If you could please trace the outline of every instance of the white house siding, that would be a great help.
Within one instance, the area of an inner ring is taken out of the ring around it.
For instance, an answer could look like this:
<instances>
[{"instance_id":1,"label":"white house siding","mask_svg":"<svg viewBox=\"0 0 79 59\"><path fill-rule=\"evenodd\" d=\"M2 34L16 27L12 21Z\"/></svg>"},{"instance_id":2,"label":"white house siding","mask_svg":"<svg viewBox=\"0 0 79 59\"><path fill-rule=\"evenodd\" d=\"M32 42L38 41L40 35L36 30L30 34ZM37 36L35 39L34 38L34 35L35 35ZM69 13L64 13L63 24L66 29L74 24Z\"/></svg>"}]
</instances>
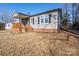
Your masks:
<instances>
[{"instance_id":1,"label":"white house siding","mask_svg":"<svg viewBox=\"0 0 79 59\"><path fill-rule=\"evenodd\" d=\"M30 24L33 28L34 29L38 29L36 28L43 29L59 29L58 25L60 24L59 21L60 21L58 17L58 12L54 12L50 13L39 15L31 17L30 16ZM38 24L38 17L42 16L46 16L44 15L49 16L49 14L52 14L57 15L56 19L55 20L52 16L51 19L51 23L44 23L46 22L42 23L41 22L41 18L40 20L40 24ZM31 19L34 18L34 24L32 24L32 20Z\"/></svg>"},{"instance_id":2,"label":"white house siding","mask_svg":"<svg viewBox=\"0 0 79 59\"><path fill-rule=\"evenodd\" d=\"M6 23L5 26L6 31L7 30L11 30L11 29L13 25L12 23Z\"/></svg>"}]
</instances>

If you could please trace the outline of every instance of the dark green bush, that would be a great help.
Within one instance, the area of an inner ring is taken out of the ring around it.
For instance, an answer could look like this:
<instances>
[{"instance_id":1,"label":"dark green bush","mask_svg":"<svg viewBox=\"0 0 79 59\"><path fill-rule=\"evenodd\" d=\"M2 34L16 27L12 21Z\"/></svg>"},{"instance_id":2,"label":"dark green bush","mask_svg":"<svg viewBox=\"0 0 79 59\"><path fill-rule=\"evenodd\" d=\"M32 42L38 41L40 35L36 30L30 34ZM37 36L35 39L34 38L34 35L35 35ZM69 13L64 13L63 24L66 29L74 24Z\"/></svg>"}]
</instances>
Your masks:
<instances>
[{"instance_id":1,"label":"dark green bush","mask_svg":"<svg viewBox=\"0 0 79 59\"><path fill-rule=\"evenodd\" d=\"M0 30L4 30L5 28L5 24L4 23L0 23Z\"/></svg>"}]
</instances>

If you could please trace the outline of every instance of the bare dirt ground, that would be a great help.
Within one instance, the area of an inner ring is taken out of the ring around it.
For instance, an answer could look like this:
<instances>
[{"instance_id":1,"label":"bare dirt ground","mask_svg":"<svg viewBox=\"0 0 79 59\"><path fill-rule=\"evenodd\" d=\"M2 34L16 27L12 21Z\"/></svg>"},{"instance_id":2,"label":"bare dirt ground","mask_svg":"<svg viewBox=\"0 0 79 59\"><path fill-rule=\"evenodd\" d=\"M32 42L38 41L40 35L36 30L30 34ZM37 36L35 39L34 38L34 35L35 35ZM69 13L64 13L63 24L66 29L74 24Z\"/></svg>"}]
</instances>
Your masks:
<instances>
[{"instance_id":1,"label":"bare dirt ground","mask_svg":"<svg viewBox=\"0 0 79 59\"><path fill-rule=\"evenodd\" d=\"M75 55L79 55L79 38L73 37L75 36L70 36L68 41L67 39L67 35L70 33L67 33L63 31L62 31L59 33L39 33L33 32L19 33L12 33L9 31L0 31L0 55L5 56L37 56L35 55L40 56L63 56L64 54L64 56L68 55L66 56L73 55L71 56Z\"/></svg>"}]
</instances>

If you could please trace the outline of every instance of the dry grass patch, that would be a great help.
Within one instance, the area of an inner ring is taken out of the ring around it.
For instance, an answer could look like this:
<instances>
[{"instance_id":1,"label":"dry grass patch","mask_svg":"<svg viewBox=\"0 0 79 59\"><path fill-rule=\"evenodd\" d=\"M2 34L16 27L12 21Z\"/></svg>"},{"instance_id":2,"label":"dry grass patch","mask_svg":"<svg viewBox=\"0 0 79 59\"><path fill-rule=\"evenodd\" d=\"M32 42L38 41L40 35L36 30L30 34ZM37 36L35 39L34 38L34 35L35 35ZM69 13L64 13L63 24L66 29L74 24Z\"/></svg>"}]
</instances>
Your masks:
<instances>
[{"instance_id":1,"label":"dry grass patch","mask_svg":"<svg viewBox=\"0 0 79 59\"><path fill-rule=\"evenodd\" d=\"M77 42L79 42L78 38L71 36L68 41L66 39L68 38L65 36L69 35L64 33L65 32L57 33L39 33L33 32L19 33L12 33L9 31L0 31L0 55L6 55L4 56L9 55L14 56L12 55L16 56L14 55L18 56L22 55L21 56L25 55L28 56L28 55L32 56L33 55L34 56L39 55L37 56L41 55L39 56L44 55L42 56L51 55L79 55L79 43Z\"/></svg>"}]
</instances>

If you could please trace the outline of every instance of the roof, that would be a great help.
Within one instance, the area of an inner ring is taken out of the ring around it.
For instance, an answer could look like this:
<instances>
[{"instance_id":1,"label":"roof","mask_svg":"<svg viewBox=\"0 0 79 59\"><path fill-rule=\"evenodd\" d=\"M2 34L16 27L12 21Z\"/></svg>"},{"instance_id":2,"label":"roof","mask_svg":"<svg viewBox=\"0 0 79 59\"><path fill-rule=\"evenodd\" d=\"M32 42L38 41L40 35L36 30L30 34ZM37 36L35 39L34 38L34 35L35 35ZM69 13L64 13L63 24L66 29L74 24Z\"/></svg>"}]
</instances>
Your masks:
<instances>
[{"instance_id":1,"label":"roof","mask_svg":"<svg viewBox=\"0 0 79 59\"><path fill-rule=\"evenodd\" d=\"M48 13L58 11L58 12L63 10L60 8L56 8L58 9L55 9L43 12L32 15L31 16L29 15L18 12L14 13L13 16L15 18L21 18L21 19L25 18L29 18L30 17L39 15Z\"/></svg>"},{"instance_id":2,"label":"roof","mask_svg":"<svg viewBox=\"0 0 79 59\"><path fill-rule=\"evenodd\" d=\"M24 14L19 12L15 12L12 17L17 18L23 19L24 18L29 18L29 15Z\"/></svg>"},{"instance_id":3,"label":"roof","mask_svg":"<svg viewBox=\"0 0 79 59\"><path fill-rule=\"evenodd\" d=\"M63 10L60 8L56 8L58 9L55 9L43 12L32 15L30 17L39 15L48 13L58 11L58 12Z\"/></svg>"},{"instance_id":4,"label":"roof","mask_svg":"<svg viewBox=\"0 0 79 59\"><path fill-rule=\"evenodd\" d=\"M29 16L29 15L23 13L17 12L17 13L22 15Z\"/></svg>"}]
</instances>

